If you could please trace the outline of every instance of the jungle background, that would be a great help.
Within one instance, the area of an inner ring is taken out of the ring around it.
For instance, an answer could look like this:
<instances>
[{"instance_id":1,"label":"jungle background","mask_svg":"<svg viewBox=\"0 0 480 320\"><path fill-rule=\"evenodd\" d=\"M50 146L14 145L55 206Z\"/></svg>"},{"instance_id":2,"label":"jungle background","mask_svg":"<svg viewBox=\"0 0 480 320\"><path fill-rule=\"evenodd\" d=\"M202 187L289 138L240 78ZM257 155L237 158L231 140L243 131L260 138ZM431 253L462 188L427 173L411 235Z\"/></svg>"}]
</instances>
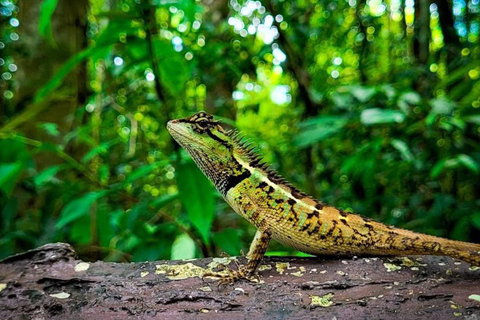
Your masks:
<instances>
[{"instance_id":1,"label":"jungle background","mask_svg":"<svg viewBox=\"0 0 480 320\"><path fill-rule=\"evenodd\" d=\"M0 258L50 242L70 242L83 260L133 261L187 258L217 255L222 251L234 256L247 249L255 231L245 220L232 211L185 153L174 143L165 128L166 121L204 110L221 118L229 126L241 130L257 147L264 159L296 186L327 203L404 228L453 239L480 242L480 0L338 0L334 1L236 0L46 0L40 1L0 0ZM270 247L269 254L299 254L274 242Z\"/></svg>"}]
</instances>

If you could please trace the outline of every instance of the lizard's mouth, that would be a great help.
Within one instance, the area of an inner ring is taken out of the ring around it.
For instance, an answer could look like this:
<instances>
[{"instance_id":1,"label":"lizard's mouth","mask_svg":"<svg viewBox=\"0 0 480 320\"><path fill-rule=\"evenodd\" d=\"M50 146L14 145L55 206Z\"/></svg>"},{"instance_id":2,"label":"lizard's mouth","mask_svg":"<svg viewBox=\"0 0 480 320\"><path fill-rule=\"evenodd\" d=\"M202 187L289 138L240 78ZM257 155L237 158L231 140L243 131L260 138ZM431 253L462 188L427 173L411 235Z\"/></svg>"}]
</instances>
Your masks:
<instances>
[{"instance_id":1,"label":"lizard's mouth","mask_svg":"<svg viewBox=\"0 0 480 320\"><path fill-rule=\"evenodd\" d=\"M202 143L188 132L183 123L181 123L177 120L172 120L167 123L167 129L171 135L174 139L176 141L185 149L190 150L192 146L199 146L203 148L209 148Z\"/></svg>"}]
</instances>

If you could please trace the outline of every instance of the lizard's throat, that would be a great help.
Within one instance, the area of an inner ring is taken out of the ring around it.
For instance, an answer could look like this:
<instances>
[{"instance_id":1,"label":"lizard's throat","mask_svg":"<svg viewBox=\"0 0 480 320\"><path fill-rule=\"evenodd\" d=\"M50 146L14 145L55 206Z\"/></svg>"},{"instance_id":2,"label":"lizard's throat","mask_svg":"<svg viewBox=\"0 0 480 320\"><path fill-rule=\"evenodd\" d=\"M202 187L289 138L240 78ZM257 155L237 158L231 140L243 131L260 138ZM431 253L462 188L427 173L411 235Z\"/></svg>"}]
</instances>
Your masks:
<instances>
[{"instance_id":1,"label":"lizard's throat","mask_svg":"<svg viewBox=\"0 0 480 320\"><path fill-rule=\"evenodd\" d=\"M228 191L233 188L241 182L251 176L251 173L248 169L244 168L233 158L227 161L222 162L217 159L212 159L205 153L200 150L185 146L184 147L201 170L215 186L220 193L225 197Z\"/></svg>"}]
</instances>

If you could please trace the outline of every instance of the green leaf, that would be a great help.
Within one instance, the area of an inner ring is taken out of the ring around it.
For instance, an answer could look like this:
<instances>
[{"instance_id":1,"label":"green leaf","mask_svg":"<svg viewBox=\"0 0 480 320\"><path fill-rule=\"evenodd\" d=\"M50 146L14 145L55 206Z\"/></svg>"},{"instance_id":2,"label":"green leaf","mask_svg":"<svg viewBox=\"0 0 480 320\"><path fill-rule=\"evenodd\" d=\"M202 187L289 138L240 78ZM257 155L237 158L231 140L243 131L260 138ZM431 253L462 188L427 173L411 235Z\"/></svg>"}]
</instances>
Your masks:
<instances>
[{"instance_id":1,"label":"green leaf","mask_svg":"<svg viewBox=\"0 0 480 320\"><path fill-rule=\"evenodd\" d=\"M159 209L169 203L173 201L179 197L179 193L177 192L175 192L175 193L163 195L159 197L151 202L151 205L157 209Z\"/></svg>"},{"instance_id":2,"label":"green leaf","mask_svg":"<svg viewBox=\"0 0 480 320\"><path fill-rule=\"evenodd\" d=\"M118 42L122 36L130 36L134 37L138 34L139 28L135 26L131 19L125 19L122 17L118 17L109 19L108 24L101 34L96 38L96 46L110 45Z\"/></svg>"},{"instance_id":3,"label":"green leaf","mask_svg":"<svg viewBox=\"0 0 480 320\"><path fill-rule=\"evenodd\" d=\"M476 174L478 174L480 170L479 164L472 158L469 156L465 154L461 154L457 156L458 161L465 167Z\"/></svg>"},{"instance_id":4,"label":"green leaf","mask_svg":"<svg viewBox=\"0 0 480 320\"><path fill-rule=\"evenodd\" d=\"M190 68L187 60L185 60L184 56L173 50L172 44L161 40L156 40L154 43L154 51L159 60L159 67L161 75L161 79L162 85L166 87L173 95L177 95L182 92L186 83L190 77Z\"/></svg>"},{"instance_id":5,"label":"green leaf","mask_svg":"<svg viewBox=\"0 0 480 320\"><path fill-rule=\"evenodd\" d=\"M470 217L466 216L465 216L456 222L451 233L452 240L453 239L463 241L468 241L468 234L467 232L470 228Z\"/></svg>"},{"instance_id":6,"label":"green leaf","mask_svg":"<svg viewBox=\"0 0 480 320\"><path fill-rule=\"evenodd\" d=\"M129 174L127 176L125 182L129 183L133 182L138 179L151 173L155 169L165 165L169 162L167 161L158 161L160 162L155 162L151 164L145 165L138 168Z\"/></svg>"},{"instance_id":7,"label":"green leaf","mask_svg":"<svg viewBox=\"0 0 480 320\"><path fill-rule=\"evenodd\" d=\"M300 124L300 132L297 136L294 141L296 146L303 148L324 140L336 133L340 132L343 127L348 123L349 119L345 117L339 116L321 116L306 120Z\"/></svg>"},{"instance_id":8,"label":"green leaf","mask_svg":"<svg viewBox=\"0 0 480 320\"><path fill-rule=\"evenodd\" d=\"M186 234L182 234L177 237L174 242L171 248L171 260L188 259L195 258L195 242Z\"/></svg>"},{"instance_id":9,"label":"green leaf","mask_svg":"<svg viewBox=\"0 0 480 320\"><path fill-rule=\"evenodd\" d=\"M57 137L59 134L58 128L56 123L41 123L37 125L39 126L38 127L46 132L52 136Z\"/></svg>"},{"instance_id":10,"label":"green leaf","mask_svg":"<svg viewBox=\"0 0 480 320\"><path fill-rule=\"evenodd\" d=\"M437 162L431 170L430 175L433 178L437 178L440 173L445 169L453 169L457 168L461 165L468 169L476 174L480 173L480 167L478 163L474 159L469 156L465 154L461 154L453 158L447 159L442 159Z\"/></svg>"},{"instance_id":11,"label":"green leaf","mask_svg":"<svg viewBox=\"0 0 480 320\"><path fill-rule=\"evenodd\" d=\"M35 176L33 180L36 187L38 188L51 181L56 174L56 173L63 167L59 165L56 165L49 167L44 170Z\"/></svg>"},{"instance_id":12,"label":"green leaf","mask_svg":"<svg viewBox=\"0 0 480 320\"><path fill-rule=\"evenodd\" d=\"M209 245L210 241L210 230L214 216L214 209L215 199L213 186L191 160L189 160L179 165L177 169L177 179L181 202L187 213L190 221L200 233L204 242Z\"/></svg>"},{"instance_id":13,"label":"green leaf","mask_svg":"<svg viewBox=\"0 0 480 320\"><path fill-rule=\"evenodd\" d=\"M118 143L118 139L115 139L110 141L103 143L89 151L82 159L81 161L82 163L86 163L94 158L95 156L100 155L106 154L111 147L117 143Z\"/></svg>"},{"instance_id":14,"label":"green leaf","mask_svg":"<svg viewBox=\"0 0 480 320\"><path fill-rule=\"evenodd\" d=\"M98 230L98 237L100 244L104 247L109 247L110 242L115 235L114 230L114 225L110 223L110 213L116 213L105 210L98 210L98 213L96 215L96 219L97 219L96 223ZM99 209L103 209L100 206Z\"/></svg>"},{"instance_id":15,"label":"green leaf","mask_svg":"<svg viewBox=\"0 0 480 320\"><path fill-rule=\"evenodd\" d=\"M404 141L396 139L393 139L391 143L394 148L398 151L399 151L403 159L407 161L411 161L414 159L413 155L410 150L408 146Z\"/></svg>"},{"instance_id":16,"label":"green leaf","mask_svg":"<svg viewBox=\"0 0 480 320\"><path fill-rule=\"evenodd\" d=\"M380 124L387 123L402 123L405 119L405 114L399 111L394 110L390 110L375 108L370 108L362 111L361 116L361 122L366 125Z\"/></svg>"},{"instance_id":17,"label":"green leaf","mask_svg":"<svg viewBox=\"0 0 480 320\"><path fill-rule=\"evenodd\" d=\"M472 215L472 223L476 228L480 230L480 212L478 212Z\"/></svg>"},{"instance_id":18,"label":"green leaf","mask_svg":"<svg viewBox=\"0 0 480 320\"><path fill-rule=\"evenodd\" d=\"M70 233L70 237L74 243L83 244L88 244L91 240L92 239L91 234L91 217L88 215L84 215L76 219L73 224L72 222Z\"/></svg>"},{"instance_id":19,"label":"green leaf","mask_svg":"<svg viewBox=\"0 0 480 320\"><path fill-rule=\"evenodd\" d=\"M52 92L62 84L64 78L80 63L94 54L96 54L99 52L110 52L110 47L96 45L85 49L77 53L64 63L60 69L54 74L50 80L41 87L37 92L34 99L35 103L39 103L44 99Z\"/></svg>"},{"instance_id":20,"label":"green leaf","mask_svg":"<svg viewBox=\"0 0 480 320\"><path fill-rule=\"evenodd\" d=\"M478 302L480 302L480 295L476 294L473 294L469 296L469 299L474 300Z\"/></svg>"},{"instance_id":21,"label":"green leaf","mask_svg":"<svg viewBox=\"0 0 480 320\"><path fill-rule=\"evenodd\" d=\"M19 141L14 140L10 139L2 139L0 142L0 163L12 163L18 161L23 162L21 163L27 164L31 159L30 155L25 144Z\"/></svg>"},{"instance_id":22,"label":"green leaf","mask_svg":"<svg viewBox=\"0 0 480 320\"><path fill-rule=\"evenodd\" d=\"M447 161L447 159L442 159L438 161L437 161L430 172L430 177L434 179L436 179L443 170L445 168Z\"/></svg>"},{"instance_id":23,"label":"green leaf","mask_svg":"<svg viewBox=\"0 0 480 320\"><path fill-rule=\"evenodd\" d=\"M421 99L420 95L416 92L411 91L413 92L406 92L402 94L399 98L397 102L397 105L401 111L407 114L410 112L410 106L416 106L420 104L421 100Z\"/></svg>"},{"instance_id":24,"label":"green leaf","mask_svg":"<svg viewBox=\"0 0 480 320\"><path fill-rule=\"evenodd\" d=\"M471 123L475 124L480 125L480 115L470 115L472 116L468 116L464 118L465 121Z\"/></svg>"},{"instance_id":25,"label":"green leaf","mask_svg":"<svg viewBox=\"0 0 480 320\"><path fill-rule=\"evenodd\" d=\"M18 161L17 162L11 163L0 164L0 189L8 196L10 195L19 178L20 174L22 170L22 162Z\"/></svg>"},{"instance_id":26,"label":"green leaf","mask_svg":"<svg viewBox=\"0 0 480 320\"><path fill-rule=\"evenodd\" d=\"M373 97L376 93L377 89L373 87L353 86L351 86L349 91L358 101L363 103L367 101Z\"/></svg>"},{"instance_id":27,"label":"green leaf","mask_svg":"<svg viewBox=\"0 0 480 320\"><path fill-rule=\"evenodd\" d=\"M406 92L401 95L399 99L400 100L405 102L411 105L418 105L421 101L421 97L418 92L413 91L409 91L411 92Z\"/></svg>"},{"instance_id":28,"label":"green leaf","mask_svg":"<svg viewBox=\"0 0 480 320\"><path fill-rule=\"evenodd\" d=\"M445 99L441 98L443 99L434 99L430 100L430 104L432 108L431 112L435 114L441 114L446 115L451 114L455 107L455 105L452 101Z\"/></svg>"},{"instance_id":29,"label":"green leaf","mask_svg":"<svg viewBox=\"0 0 480 320\"><path fill-rule=\"evenodd\" d=\"M84 216L89 214L90 208L93 203L100 198L104 196L108 192L104 191L98 191L92 192L86 194L81 197L70 202L65 206L61 212L58 220L55 226L57 229L61 229L66 225Z\"/></svg>"},{"instance_id":30,"label":"green leaf","mask_svg":"<svg viewBox=\"0 0 480 320\"><path fill-rule=\"evenodd\" d=\"M44 0L41 5L40 8L39 27L38 25L39 34L45 39L46 39L49 44L56 46L53 36L51 21L53 15L57 6L58 0Z\"/></svg>"},{"instance_id":31,"label":"green leaf","mask_svg":"<svg viewBox=\"0 0 480 320\"><path fill-rule=\"evenodd\" d=\"M13 197L9 199L5 199L3 203L3 207L1 211L0 217L1 221L0 230L4 236L6 234L10 231L14 231L15 225L15 217L17 213L18 209L18 200ZM1 244L2 240L0 240Z\"/></svg>"}]
</instances>

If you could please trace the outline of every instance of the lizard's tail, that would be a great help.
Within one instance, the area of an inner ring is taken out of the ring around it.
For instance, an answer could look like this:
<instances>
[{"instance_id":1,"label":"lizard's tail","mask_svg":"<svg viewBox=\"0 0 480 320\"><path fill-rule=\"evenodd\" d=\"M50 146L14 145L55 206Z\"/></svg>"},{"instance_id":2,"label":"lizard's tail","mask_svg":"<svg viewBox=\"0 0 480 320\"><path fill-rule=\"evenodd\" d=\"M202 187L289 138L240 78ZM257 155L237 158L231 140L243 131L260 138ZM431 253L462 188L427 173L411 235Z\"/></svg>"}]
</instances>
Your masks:
<instances>
[{"instance_id":1,"label":"lizard's tail","mask_svg":"<svg viewBox=\"0 0 480 320\"><path fill-rule=\"evenodd\" d=\"M465 242L446 239L428 235L420 234L405 230L398 229L401 240L395 243L400 246L399 247L408 252L421 252L428 255L435 255L448 256L462 260L476 266L480 266L480 244L477 244Z\"/></svg>"},{"instance_id":2,"label":"lizard's tail","mask_svg":"<svg viewBox=\"0 0 480 320\"><path fill-rule=\"evenodd\" d=\"M462 260L471 264L475 266L480 266L480 245L476 244L450 240L444 244L442 246L441 252L445 255L453 257Z\"/></svg>"}]
</instances>

